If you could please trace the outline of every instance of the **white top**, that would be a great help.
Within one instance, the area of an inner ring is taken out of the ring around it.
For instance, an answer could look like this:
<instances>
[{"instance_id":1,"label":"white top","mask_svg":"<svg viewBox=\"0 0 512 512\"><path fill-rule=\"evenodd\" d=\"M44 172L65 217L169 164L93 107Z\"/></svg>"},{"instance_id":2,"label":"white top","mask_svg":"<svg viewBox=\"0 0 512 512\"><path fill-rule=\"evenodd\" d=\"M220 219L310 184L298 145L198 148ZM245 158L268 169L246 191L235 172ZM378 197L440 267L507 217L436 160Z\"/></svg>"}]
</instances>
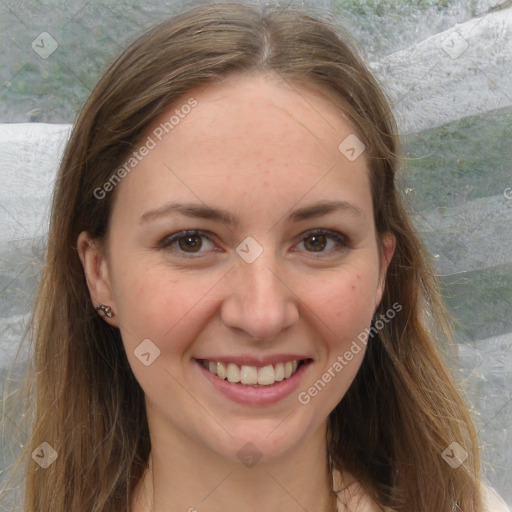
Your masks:
<instances>
[{"instance_id":1,"label":"white top","mask_svg":"<svg viewBox=\"0 0 512 512\"><path fill-rule=\"evenodd\" d=\"M483 483L482 488L482 495L484 506L484 512L512 512L512 510L508 506L496 492L493 488Z\"/></svg>"},{"instance_id":2,"label":"white top","mask_svg":"<svg viewBox=\"0 0 512 512\"><path fill-rule=\"evenodd\" d=\"M338 512L381 512L383 510L374 503L354 480L350 485L351 490L346 505L338 499ZM493 488L483 482L481 488L482 492L483 512L512 512L512 510L496 492ZM335 481L340 477L339 472L335 470ZM343 499L347 500L346 494Z\"/></svg>"}]
</instances>

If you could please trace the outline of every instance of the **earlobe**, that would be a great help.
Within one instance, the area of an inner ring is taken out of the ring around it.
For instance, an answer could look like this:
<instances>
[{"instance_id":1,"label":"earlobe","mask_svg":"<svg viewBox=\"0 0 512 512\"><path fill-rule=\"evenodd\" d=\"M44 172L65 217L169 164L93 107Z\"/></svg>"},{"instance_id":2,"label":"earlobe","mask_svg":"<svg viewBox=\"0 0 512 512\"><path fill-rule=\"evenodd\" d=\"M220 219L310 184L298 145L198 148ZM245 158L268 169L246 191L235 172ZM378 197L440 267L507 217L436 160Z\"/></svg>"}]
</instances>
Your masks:
<instances>
[{"instance_id":1,"label":"earlobe","mask_svg":"<svg viewBox=\"0 0 512 512\"><path fill-rule=\"evenodd\" d=\"M93 306L109 324L118 327L117 321L115 319L115 303L111 285L107 262L103 248L100 242L92 238L88 233L84 231L79 236L77 240L77 249L83 267L86 280ZM99 304L107 307L112 314L111 316L102 314L98 309Z\"/></svg>"},{"instance_id":2,"label":"earlobe","mask_svg":"<svg viewBox=\"0 0 512 512\"><path fill-rule=\"evenodd\" d=\"M387 271L394 254L396 246L396 237L391 233L386 233L381 237L380 262L379 284L377 292L375 308L378 307L382 299L384 293Z\"/></svg>"},{"instance_id":3,"label":"earlobe","mask_svg":"<svg viewBox=\"0 0 512 512\"><path fill-rule=\"evenodd\" d=\"M390 233L386 233L382 239L382 257L386 272L393 257L395 251L396 245L396 238L394 234Z\"/></svg>"}]
</instances>

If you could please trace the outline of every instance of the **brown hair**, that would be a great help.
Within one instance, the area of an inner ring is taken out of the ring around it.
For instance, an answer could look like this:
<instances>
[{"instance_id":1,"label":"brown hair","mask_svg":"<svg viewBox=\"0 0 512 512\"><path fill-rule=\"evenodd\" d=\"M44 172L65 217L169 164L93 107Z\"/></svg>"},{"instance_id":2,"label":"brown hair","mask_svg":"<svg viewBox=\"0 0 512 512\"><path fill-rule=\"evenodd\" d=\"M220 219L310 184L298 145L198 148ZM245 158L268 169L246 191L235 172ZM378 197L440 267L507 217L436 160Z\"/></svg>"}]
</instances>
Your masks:
<instances>
[{"instance_id":1,"label":"brown hair","mask_svg":"<svg viewBox=\"0 0 512 512\"><path fill-rule=\"evenodd\" d=\"M248 5L223 2L197 6L152 29L126 49L102 77L88 99L74 127L60 167L54 195L46 263L33 315L34 359L37 395L30 442L26 448L25 512L114 512L129 510L131 495L147 464L151 449L143 393L131 371L118 330L108 325L93 310L76 246L77 237L83 230L100 239L106 232L115 191L98 200L93 191L107 182L134 149L154 119L186 92L232 73L275 72L291 83L304 83L329 97L357 128L369 160L376 228L379 234L393 233L398 243L388 270L384 294L377 317L399 303L403 310L370 339L363 364L347 394L330 415L328 445L334 467L351 473L381 506L399 512L450 511L481 512L477 439L467 410L449 376L438 352L436 338L451 339L433 268L405 213L397 190L398 144L394 119L381 89L340 29L305 12L279 7L263 13ZM59 452L58 462L43 470L28 456L44 440ZM469 453L466 462L454 470L440 455L455 440Z\"/></svg>"}]
</instances>

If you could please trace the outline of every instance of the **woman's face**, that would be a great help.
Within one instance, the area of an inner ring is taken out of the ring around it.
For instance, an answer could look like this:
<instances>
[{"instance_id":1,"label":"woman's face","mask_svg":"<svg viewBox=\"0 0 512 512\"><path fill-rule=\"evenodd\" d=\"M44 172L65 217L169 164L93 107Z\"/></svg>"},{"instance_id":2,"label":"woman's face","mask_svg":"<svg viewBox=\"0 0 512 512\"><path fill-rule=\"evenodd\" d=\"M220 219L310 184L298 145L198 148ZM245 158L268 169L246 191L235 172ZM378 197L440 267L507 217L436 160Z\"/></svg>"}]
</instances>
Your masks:
<instances>
[{"instance_id":1,"label":"woman's face","mask_svg":"<svg viewBox=\"0 0 512 512\"><path fill-rule=\"evenodd\" d=\"M232 76L218 84L195 89L161 115L142 139L148 150L139 150L137 162L116 187L116 197L103 253L84 249L81 254L92 254L96 271L88 274L93 301L110 305L115 317L105 320L119 327L131 367L145 393L150 428L163 435L186 440L233 460L251 450L269 460L295 450L310 436L324 427L329 413L343 397L358 371L366 346L361 340L381 297L385 270L392 253L392 239L387 239L381 256L374 225L367 159L351 125L328 100L304 86L290 85L273 75ZM78 247L93 247L82 234Z\"/></svg>"}]
</instances>

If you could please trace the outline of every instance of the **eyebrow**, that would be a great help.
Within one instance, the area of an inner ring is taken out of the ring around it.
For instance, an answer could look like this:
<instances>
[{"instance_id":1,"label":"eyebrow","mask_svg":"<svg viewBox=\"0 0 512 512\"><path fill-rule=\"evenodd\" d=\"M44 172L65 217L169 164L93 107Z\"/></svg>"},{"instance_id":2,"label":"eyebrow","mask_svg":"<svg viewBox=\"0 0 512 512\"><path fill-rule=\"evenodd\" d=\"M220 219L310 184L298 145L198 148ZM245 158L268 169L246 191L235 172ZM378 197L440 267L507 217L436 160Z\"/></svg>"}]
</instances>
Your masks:
<instances>
[{"instance_id":1,"label":"eyebrow","mask_svg":"<svg viewBox=\"0 0 512 512\"><path fill-rule=\"evenodd\" d=\"M229 211L217 208L213 208L205 204L191 203L168 203L156 209L147 211L141 216L140 221L144 222L176 213L191 217L219 221L231 226L237 226L239 223L239 219ZM297 222L329 214L338 211L342 211L365 219L365 215L363 210L351 203L344 201L323 201L307 206L295 210L288 215L288 220Z\"/></svg>"},{"instance_id":2,"label":"eyebrow","mask_svg":"<svg viewBox=\"0 0 512 512\"><path fill-rule=\"evenodd\" d=\"M346 201L323 201L318 203L295 210L289 215L289 219L295 221L299 221L328 214L337 211L341 211L361 217L364 221L365 215L363 210L353 204Z\"/></svg>"},{"instance_id":3,"label":"eyebrow","mask_svg":"<svg viewBox=\"0 0 512 512\"><path fill-rule=\"evenodd\" d=\"M169 215L175 213L175 212L186 216L219 221L229 225L238 225L238 219L231 213L222 209L213 208L205 204L187 203L168 203L156 209L145 212L141 217L142 222Z\"/></svg>"}]
</instances>

